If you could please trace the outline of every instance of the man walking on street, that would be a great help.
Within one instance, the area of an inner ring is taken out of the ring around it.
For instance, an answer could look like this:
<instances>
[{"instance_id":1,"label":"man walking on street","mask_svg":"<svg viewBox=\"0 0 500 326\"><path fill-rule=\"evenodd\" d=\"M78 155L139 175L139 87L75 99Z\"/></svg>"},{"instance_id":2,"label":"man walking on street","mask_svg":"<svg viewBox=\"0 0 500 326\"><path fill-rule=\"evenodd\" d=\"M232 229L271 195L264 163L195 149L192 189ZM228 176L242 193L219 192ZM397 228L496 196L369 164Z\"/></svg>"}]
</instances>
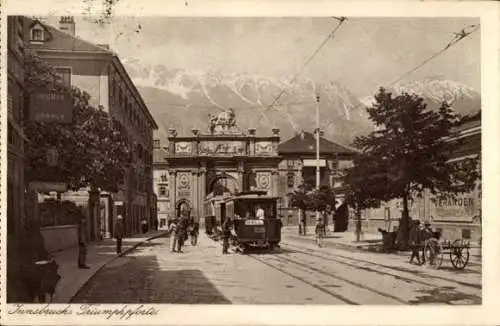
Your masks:
<instances>
[{"instance_id":1,"label":"man walking on street","mask_svg":"<svg viewBox=\"0 0 500 326\"><path fill-rule=\"evenodd\" d=\"M123 217L120 215L118 215L115 227L116 248L116 250L117 254L121 254L122 250L122 240L124 233Z\"/></svg>"},{"instance_id":2,"label":"man walking on street","mask_svg":"<svg viewBox=\"0 0 500 326\"><path fill-rule=\"evenodd\" d=\"M78 241L79 245L78 256L78 267L81 269L89 269L90 267L86 265L87 246L88 242L86 223L86 219L82 218L80 221L78 233Z\"/></svg>"},{"instance_id":3,"label":"man walking on street","mask_svg":"<svg viewBox=\"0 0 500 326\"><path fill-rule=\"evenodd\" d=\"M417 260L417 264L421 264L420 256L419 254L422 248L421 247L421 239L422 239L420 227L420 222L419 220L415 220L410 231L409 238L409 244L412 251L412 252L409 263L412 264L415 257Z\"/></svg>"},{"instance_id":4,"label":"man walking on street","mask_svg":"<svg viewBox=\"0 0 500 326\"><path fill-rule=\"evenodd\" d=\"M230 220L228 219L226 219L223 224L222 227L222 233L223 245L223 249L222 253L224 254L228 254L229 244L229 240L231 233L231 227Z\"/></svg>"},{"instance_id":5,"label":"man walking on street","mask_svg":"<svg viewBox=\"0 0 500 326\"><path fill-rule=\"evenodd\" d=\"M177 221L173 219L169 225L170 246L171 251L174 252L176 251L177 243L177 230L178 228Z\"/></svg>"}]
</instances>

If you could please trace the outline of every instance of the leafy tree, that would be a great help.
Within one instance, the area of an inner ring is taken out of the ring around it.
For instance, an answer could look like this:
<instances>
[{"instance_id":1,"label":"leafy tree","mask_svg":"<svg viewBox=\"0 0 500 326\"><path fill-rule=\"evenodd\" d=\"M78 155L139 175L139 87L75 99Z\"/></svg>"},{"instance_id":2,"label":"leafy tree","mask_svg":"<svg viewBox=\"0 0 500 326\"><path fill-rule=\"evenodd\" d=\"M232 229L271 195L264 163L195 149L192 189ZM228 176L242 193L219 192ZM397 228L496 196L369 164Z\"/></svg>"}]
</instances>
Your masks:
<instances>
[{"instance_id":1,"label":"leafy tree","mask_svg":"<svg viewBox=\"0 0 500 326\"><path fill-rule=\"evenodd\" d=\"M290 206L296 208L300 209L300 220L303 220L306 227L307 221L305 217L306 212L309 208L310 203L309 198L309 193L311 188L303 184L297 187L297 189L294 189L293 192L287 194L290 200ZM299 232L301 229L300 222L299 224Z\"/></svg>"},{"instance_id":2,"label":"leafy tree","mask_svg":"<svg viewBox=\"0 0 500 326\"><path fill-rule=\"evenodd\" d=\"M308 194L308 201L307 205L309 209L320 212L325 220L326 221L327 215L332 213L335 209L336 200L335 199L335 195L332 188L326 185L322 185L319 189L315 189Z\"/></svg>"},{"instance_id":3,"label":"leafy tree","mask_svg":"<svg viewBox=\"0 0 500 326\"><path fill-rule=\"evenodd\" d=\"M361 226L361 212L366 209L372 208L376 208L380 206L380 200L376 199L376 194L378 193L377 186L381 186L378 182L377 178L374 173L374 168L376 165L372 158L362 154L357 156L353 160L353 166L344 171L344 182L347 186L347 190L345 196L346 203L355 210L356 220L356 240L359 241L362 229Z\"/></svg>"},{"instance_id":4,"label":"leafy tree","mask_svg":"<svg viewBox=\"0 0 500 326\"><path fill-rule=\"evenodd\" d=\"M409 218L408 201L414 196L420 196L425 189L429 189L433 195L446 194L451 195L472 190L478 177L477 164L477 159L466 159L456 163L448 163L449 154L455 151L459 143L449 141L449 137L453 135L452 128L460 123L461 117L453 111L449 105L444 102L438 110L432 110L427 107L422 98L416 95L405 93L395 96L381 88L375 96L375 103L367 109L369 119L376 125L376 130L365 136L357 137L354 142L355 147L360 148L367 163L363 164L370 176L364 190L370 198L385 201L400 197L403 202L403 209L400 228L402 234L403 246L407 244L409 233Z\"/></svg>"},{"instance_id":5,"label":"leafy tree","mask_svg":"<svg viewBox=\"0 0 500 326\"><path fill-rule=\"evenodd\" d=\"M131 150L127 135L118 122L100 107L96 109L89 104L90 97L88 93L80 91L77 87L68 88L64 85L54 69L34 54L26 55L25 77L28 94L39 89L56 92L70 97L73 101L73 122L66 124L50 123L27 121L24 130L27 137L26 148L27 161L26 168L26 175L27 181L41 181L66 182L71 190L86 187L113 192L117 191L118 184L124 180L125 173L131 162ZM47 152L50 148L58 151L57 166L49 166L47 160ZM32 107L36 107L36 103L31 103Z\"/></svg>"}]
</instances>

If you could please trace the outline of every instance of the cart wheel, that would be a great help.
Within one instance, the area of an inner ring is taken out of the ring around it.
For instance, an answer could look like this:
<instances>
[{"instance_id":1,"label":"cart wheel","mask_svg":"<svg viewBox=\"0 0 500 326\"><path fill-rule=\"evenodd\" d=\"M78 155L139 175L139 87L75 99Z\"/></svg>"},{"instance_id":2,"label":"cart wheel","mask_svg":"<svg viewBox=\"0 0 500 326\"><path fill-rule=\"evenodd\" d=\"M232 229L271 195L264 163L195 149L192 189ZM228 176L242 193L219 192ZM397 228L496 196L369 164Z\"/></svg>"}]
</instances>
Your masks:
<instances>
[{"instance_id":1,"label":"cart wheel","mask_svg":"<svg viewBox=\"0 0 500 326\"><path fill-rule=\"evenodd\" d=\"M426 243L424 248L424 252L425 262L429 267L437 269L442 265L443 259L443 250L442 246L437 239L429 239Z\"/></svg>"},{"instance_id":2,"label":"cart wheel","mask_svg":"<svg viewBox=\"0 0 500 326\"><path fill-rule=\"evenodd\" d=\"M465 242L465 241L461 239L458 239L453 242L450 252L450 259L452 264L455 269L464 269L467 265L469 261L469 255L470 257L469 248L469 244Z\"/></svg>"}]
</instances>

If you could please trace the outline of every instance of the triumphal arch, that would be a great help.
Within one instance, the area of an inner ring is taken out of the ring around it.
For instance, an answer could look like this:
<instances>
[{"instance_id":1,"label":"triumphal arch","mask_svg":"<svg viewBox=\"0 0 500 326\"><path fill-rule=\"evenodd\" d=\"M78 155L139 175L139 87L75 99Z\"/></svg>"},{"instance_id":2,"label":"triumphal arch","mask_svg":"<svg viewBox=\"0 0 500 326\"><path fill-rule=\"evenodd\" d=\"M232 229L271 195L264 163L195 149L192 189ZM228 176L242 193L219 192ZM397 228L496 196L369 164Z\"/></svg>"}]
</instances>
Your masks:
<instances>
[{"instance_id":1,"label":"triumphal arch","mask_svg":"<svg viewBox=\"0 0 500 326\"><path fill-rule=\"evenodd\" d=\"M192 136L180 136L175 129L169 129L169 152L166 158L169 172L170 216L177 216L188 210L194 218L201 218L211 214L204 205L207 197L252 190L260 190L267 191L269 195L278 195L278 166L281 159L278 154L279 134L279 129L273 128L268 136L262 136L256 135L256 130L251 128L244 132L237 126L234 111L230 109L213 114L209 114L208 132L201 132L197 129L192 129Z\"/></svg>"}]
</instances>

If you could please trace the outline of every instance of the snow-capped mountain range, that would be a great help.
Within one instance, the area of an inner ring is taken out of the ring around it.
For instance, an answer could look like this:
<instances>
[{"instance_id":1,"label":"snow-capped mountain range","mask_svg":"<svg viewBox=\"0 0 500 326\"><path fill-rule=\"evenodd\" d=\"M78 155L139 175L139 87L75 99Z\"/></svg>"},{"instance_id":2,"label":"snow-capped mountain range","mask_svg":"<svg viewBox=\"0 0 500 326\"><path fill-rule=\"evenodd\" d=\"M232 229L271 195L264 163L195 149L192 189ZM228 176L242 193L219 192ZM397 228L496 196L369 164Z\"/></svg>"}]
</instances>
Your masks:
<instances>
[{"instance_id":1,"label":"snow-capped mountain range","mask_svg":"<svg viewBox=\"0 0 500 326\"><path fill-rule=\"evenodd\" d=\"M160 127L160 135L165 136L168 128L175 128L180 135L190 135L191 128L197 128L204 132L208 131L208 114L224 109L233 108L236 114L237 125L244 131L251 127L256 128L258 134L269 135L273 127L280 127L282 140L292 137L296 131L302 129L312 131L315 127L315 109L316 93L320 96L321 125L325 132L325 137L343 144L350 144L354 136L371 131L373 127L366 116L365 106L371 104L372 97L359 99L338 81L319 83L307 78L298 77L295 81L290 77L277 78L243 73L227 73L212 69L204 71L187 71L179 69L169 69L164 65L156 65L146 64L134 59L124 59L124 64L129 74L137 86L157 123ZM422 81L415 81L390 89L396 93L403 91L414 92L424 97L430 106L438 105L443 100L453 100L453 106L459 113L466 114L476 112L480 107L480 94L467 86L441 78L429 78ZM275 105L268 106L282 93Z\"/></svg>"}]
</instances>

